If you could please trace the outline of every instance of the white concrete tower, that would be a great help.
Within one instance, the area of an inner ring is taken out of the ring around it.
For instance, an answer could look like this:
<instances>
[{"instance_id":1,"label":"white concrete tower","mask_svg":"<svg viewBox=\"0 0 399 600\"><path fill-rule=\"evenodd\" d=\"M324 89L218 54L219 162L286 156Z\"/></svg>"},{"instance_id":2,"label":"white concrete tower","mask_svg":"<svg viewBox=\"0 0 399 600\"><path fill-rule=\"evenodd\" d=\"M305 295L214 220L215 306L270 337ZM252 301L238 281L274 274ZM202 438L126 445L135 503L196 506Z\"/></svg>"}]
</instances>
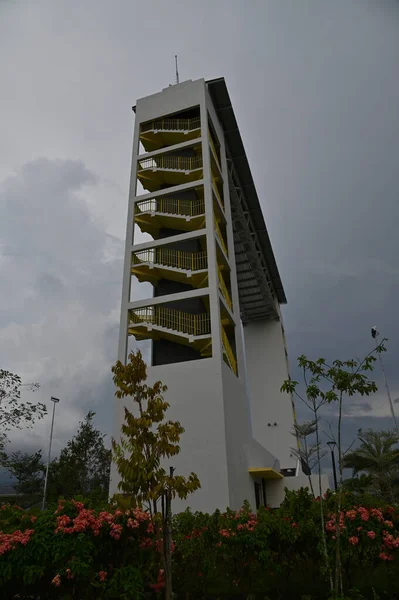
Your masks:
<instances>
[{"instance_id":1,"label":"white concrete tower","mask_svg":"<svg viewBox=\"0 0 399 600\"><path fill-rule=\"evenodd\" d=\"M151 341L149 381L160 380L169 387L166 397L171 406L167 417L179 420L185 429L181 442L181 454L173 460L173 466L183 474L197 472L202 486L186 503L194 509L210 511L228 506L238 508L246 498L254 505L267 501L268 491L295 472L296 462L289 448L296 444L290 433L294 419L291 399L278 390L288 374L284 338L279 308L285 298L254 185L224 79L207 82L202 79L176 85L137 101L130 189L122 299L119 359L126 362L129 339ZM151 291L145 299L133 300L131 291L140 287L140 283L151 284ZM123 417L123 406L117 400L114 437L118 438ZM148 241L137 243L134 230L147 234ZM117 476L113 471L111 493L116 492ZM244 353L241 321L244 325L245 347Z\"/></svg>"}]
</instances>

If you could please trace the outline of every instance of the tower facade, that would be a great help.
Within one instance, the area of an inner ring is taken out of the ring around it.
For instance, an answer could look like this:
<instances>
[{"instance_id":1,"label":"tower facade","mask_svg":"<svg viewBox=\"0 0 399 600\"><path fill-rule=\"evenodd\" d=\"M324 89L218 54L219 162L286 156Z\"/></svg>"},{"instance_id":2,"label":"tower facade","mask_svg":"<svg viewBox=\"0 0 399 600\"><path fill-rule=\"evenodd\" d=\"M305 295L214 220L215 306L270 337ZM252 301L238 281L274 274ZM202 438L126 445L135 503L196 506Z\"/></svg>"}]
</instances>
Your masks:
<instances>
[{"instance_id":1,"label":"tower facade","mask_svg":"<svg viewBox=\"0 0 399 600\"><path fill-rule=\"evenodd\" d=\"M286 300L224 78L207 82L202 79L171 86L161 92L139 100L136 107L123 284L119 352L119 359L125 363L129 349L146 343L150 382L160 380L169 387L165 398L170 404L168 418L179 420L185 429L181 442L181 454L172 460L176 471L185 474L195 471L201 480L201 489L178 508L189 504L193 509L209 511L228 506L238 508L246 498L254 505L266 502L269 493L273 496L273 486L297 472L297 462L290 449L295 443L290 432L294 421L293 405L289 396L280 392L281 383L288 377L287 358L279 305ZM114 438L119 438L124 408L118 400L116 405ZM112 471L111 494L117 490L118 476Z\"/></svg>"}]
</instances>

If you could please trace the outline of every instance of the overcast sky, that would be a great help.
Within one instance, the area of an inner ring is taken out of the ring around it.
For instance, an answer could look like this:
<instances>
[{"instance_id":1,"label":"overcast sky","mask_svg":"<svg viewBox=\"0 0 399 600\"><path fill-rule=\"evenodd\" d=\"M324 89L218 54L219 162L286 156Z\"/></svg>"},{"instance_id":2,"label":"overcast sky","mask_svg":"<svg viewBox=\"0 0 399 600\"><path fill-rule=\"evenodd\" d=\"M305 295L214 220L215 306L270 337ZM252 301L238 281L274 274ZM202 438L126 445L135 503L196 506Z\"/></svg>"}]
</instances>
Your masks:
<instances>
[{"instance_id":1,"label":"overcast sky","mask_svg":"<svg viewBox=\"0 0 399 600\"><path fill-rule=\"evenodd\" d=\"M399 289L399 34L399 3L395 0L255 0L113 0L0 0L0 367L19 373L25 381L39 381L42 387L36 398L46 401L51 394L60 397L54 447L57 452L89 409L97 410L100 429L110 432L113 404L110 366L116 359L124 239L133 123L132 106L138 98L159 91L174 81L174 54L179 54L180 80L225 76L255 180L288 300L284 315L291 366L298 355L348 358L371 350L370 327L375 324L389 340L386 367L394 398L399 397L399 322L397 316ZM384 390L371 399L352 401L346 423L347 437L359 427L390 427ZM50 425L46 418L31 433L14 436L15 442L40 447Z\"/></svg>"}]
</instances>

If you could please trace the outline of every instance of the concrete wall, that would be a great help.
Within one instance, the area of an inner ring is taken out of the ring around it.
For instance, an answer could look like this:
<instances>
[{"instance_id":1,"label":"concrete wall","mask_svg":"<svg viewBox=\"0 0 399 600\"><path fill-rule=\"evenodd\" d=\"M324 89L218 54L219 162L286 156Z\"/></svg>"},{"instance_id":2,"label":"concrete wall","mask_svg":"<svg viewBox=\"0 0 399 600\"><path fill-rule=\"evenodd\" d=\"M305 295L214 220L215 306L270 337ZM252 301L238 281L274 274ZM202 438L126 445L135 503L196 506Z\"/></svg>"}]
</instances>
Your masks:
<instances>
[{"instance_id":1,"label":"concrete wall","mask_svg":"<svg viewBox=\"0 0 399 600\"><path fill-rule=\"evenodd\" d=\"M294 422L294 417L290 395L279 392L283 381L288 378L288 368L285 350L285 343L281 323L277 321L261 321L248 324L244 328L244 335L246 362L247 382L251 407L252 427L254 438L280 460L281 468L295 468L297 459L292 455L291 448L296 446L296 440L291 434Z\"/></svg>"},{"instance_id":2,"label":"concrete wall","mask_svg":"<svg viewBox=\"0 0 399 600\"><path fill-rule=\"evenodd\" d=\"M308 488L310 492L309 478L306 476L302 474L295 477L289 477L278 480L269 480L266 484L266 495L267 505L277 509L285 498L285 487L289 490L298 490L301 488ZM311 478L314 491L316 498L319 494L319 486L318 475L312 475ZM324 494L329 488L329 479L328 475L322 474L322 493Z\"/></svg>"}]
</instances>

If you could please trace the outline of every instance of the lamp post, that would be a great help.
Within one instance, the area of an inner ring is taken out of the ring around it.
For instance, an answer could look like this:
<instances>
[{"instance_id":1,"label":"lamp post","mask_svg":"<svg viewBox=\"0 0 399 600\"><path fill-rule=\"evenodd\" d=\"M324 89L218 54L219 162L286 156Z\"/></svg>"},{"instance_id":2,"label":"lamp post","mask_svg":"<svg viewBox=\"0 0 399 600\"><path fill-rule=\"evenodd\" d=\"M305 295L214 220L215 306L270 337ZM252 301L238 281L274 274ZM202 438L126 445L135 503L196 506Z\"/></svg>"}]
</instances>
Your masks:
<instances>
[{"instance_id":1,"label":"lamp post","mask_svg":"<svg viewBox=\"0 0 399 600\"><path fill-rule=\"evenodd\" d=\"M48 481L49 467L51 455L51 451L53 434L55 414L55 407L58 402L59 404L59 399L51 396L51 400L53 403L53 410L51 427L49 445L48 456L46 470L44 487L42 505L42 510L45 510L47 490Z\"/></svg>"},{"instance_id":2,"label":"lamp post","mask_svg":"<svg viewBox=\"0 0 399 600\"><path fill-rule=\"evenodd\" d=\"M333 471L334 485L335 490L336 492L338 487L337 484L337 477L335 460L335 456L334 449L336 445L335 441L331 441L327 442L327 444L330 448Z\"/></svg>"},{"instance_id":3,"label":"lamp post","mask_svg":"<svg viewBox=\"0 0 399 600\"><path fill-rule=\"evenodd\" d=\"M395 414L392 400L387 380L386 376L381 352L377 352L380 364L381 370L383 375L388 401L390 408L391 415L393 420L395 431L399 436L399 431L397 422ZM371 334L373 339L375 339L378 347L378 338L380 334L379 334L375 325L371 330Z\"/></svg>"}]
</instances>

